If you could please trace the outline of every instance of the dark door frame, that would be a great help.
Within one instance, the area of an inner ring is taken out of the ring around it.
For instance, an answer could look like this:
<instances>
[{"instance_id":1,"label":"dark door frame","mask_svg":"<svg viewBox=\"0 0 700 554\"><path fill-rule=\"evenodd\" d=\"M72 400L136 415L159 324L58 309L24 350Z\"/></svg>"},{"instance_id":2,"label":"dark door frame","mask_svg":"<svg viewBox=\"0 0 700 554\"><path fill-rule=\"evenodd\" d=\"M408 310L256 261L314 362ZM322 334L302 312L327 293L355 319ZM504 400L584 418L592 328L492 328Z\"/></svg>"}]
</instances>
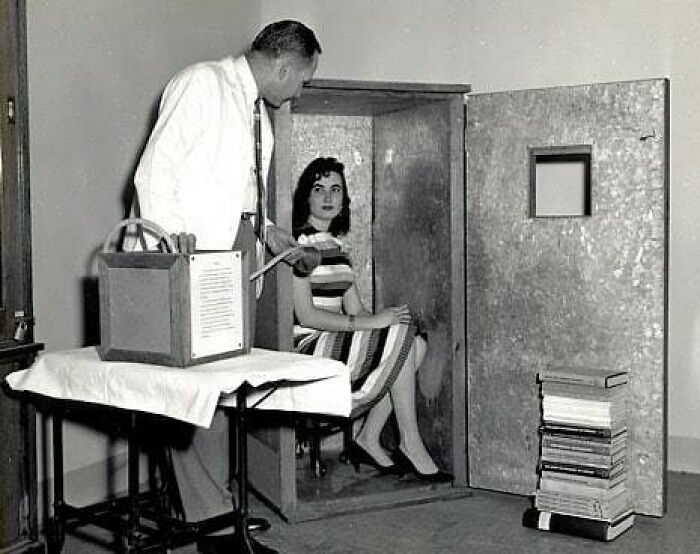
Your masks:
<instances>
[{"instance_id":1,"label":"dark door frame","mask_svg":"<svg viewBox=\"0 0 700 554\"><path fill-rule=\"evenodd\" d=\"M29 152L26 29L26 0L0 0L0 24L3 32L0 36L0 137L2 148L2 161L0 177L0 204L2 228L0 238L0 247L2 258L2 296L0 300L0 348L6 345L13 345L12 339L19 324L27 324L27 329L21 342L31 342L33 338L32 328L31 235L29 184Z\"/></svg>"},{"instance_id":2,"label":"dark door frame","mask_svg":"<svg viewBox=\"0 0 700 554\"><path fill-rule=\"evenodd\" d=\"M29 157L27 69L26 48L26 0L0 0L0 383L8 373L28 366L42 346L33 342L32 288L31 280L31 233L29 183ZM14 396L10 397L4 390L0 394L0 439L5 448L0 465L0 473L3 477L0 487L2 500L3 523L0 535L0 552L44 553L45 548L38 538L36 443L36 416L33 406Z\"/></svg>"}]
</instances>

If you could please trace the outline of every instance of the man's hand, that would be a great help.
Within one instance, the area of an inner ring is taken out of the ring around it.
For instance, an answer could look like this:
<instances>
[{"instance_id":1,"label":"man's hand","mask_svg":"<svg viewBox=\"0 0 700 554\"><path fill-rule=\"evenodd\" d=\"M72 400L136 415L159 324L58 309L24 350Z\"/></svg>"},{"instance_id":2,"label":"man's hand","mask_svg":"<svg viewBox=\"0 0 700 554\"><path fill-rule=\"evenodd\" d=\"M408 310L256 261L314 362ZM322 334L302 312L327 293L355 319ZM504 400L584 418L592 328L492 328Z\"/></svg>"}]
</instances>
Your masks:
<instances>
[{"instance_id":1,"label":"man's hand","mask_svg":"<svg viewBox=\"0 0 700 554\"><path fill-rule=\"evenodd\" d=\"M294 268L296 274L301 277L306 277L321 263L322 259L321 252L316 248L309 246L303 246L300 251L293 253L297 258L295 261L289 260L289 262Z\"/></svg>"},{"instance_id":2,"label":"man's hand","mask_svg":"<svg viewBox=\"0 0 700 554\"><path fill-rule=\"evenodd\" d=\"M285 261L296 270L296 273L301 276L306 276L312 272L321 262L321 254L315 247L305 246L301 250L296 251L285 257ZM267 233L267 245L274 255L279 254L290 248L299 246L297 242L288 232L281 228L276 226L268 226L266 231Z\"/></svg>"},{"instance_id":3,"label":"man's hand","mask_svg":"<svg viewBox=\"0 0 700 554\"><path fill-rule=\"evenodd\" d=\"M267 247L269 248L273 255L277 255L288 249L298 245L297 241L286 230L274 225L268 225L266 229Z\"/></svg>"}]
</instances>

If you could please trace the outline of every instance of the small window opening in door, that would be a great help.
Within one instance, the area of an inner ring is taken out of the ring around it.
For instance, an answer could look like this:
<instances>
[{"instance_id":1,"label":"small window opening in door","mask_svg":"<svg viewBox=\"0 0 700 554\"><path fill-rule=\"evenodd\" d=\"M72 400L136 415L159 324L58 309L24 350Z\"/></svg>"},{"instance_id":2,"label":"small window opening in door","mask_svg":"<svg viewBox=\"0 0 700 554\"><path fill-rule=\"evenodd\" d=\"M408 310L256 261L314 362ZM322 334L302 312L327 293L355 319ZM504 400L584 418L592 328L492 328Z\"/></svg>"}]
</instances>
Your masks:
<instances>
[{"instance_id":1,"label":"small window opening in door","mask_svg":"<svg viewBox=\"0 0 700 554\"><path fill-rule=\"evenodd\" d=\"M568 146L532 147L529 151L530 175L530 217L583 217L591 215L591 155L592 147L588 145Z\"/></svg>"}]
</instances>

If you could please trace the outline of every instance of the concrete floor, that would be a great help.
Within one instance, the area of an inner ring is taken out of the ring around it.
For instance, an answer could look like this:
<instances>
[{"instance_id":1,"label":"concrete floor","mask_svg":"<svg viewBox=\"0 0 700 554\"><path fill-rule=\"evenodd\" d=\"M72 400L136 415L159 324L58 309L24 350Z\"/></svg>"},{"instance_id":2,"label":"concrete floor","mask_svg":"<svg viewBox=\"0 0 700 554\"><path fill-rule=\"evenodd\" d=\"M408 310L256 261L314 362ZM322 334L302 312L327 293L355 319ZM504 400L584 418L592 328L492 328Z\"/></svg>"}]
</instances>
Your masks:
<instances>
[{"instance_id":1,"label":"concrete floor","mask_svg":"<svg viewBox=\"0 0 700 554\"><path fill-rule=\"evenodd\" d=\"M521 517L529 502L527 498L475 489L470 497L341 516L290 525L282 521L272 512L257 502L252 505L252 514L268 517L273 524L273 528L258 537L260 541L284 554L444 553L484 553L489 554L548 553L585 554L606 553L664 554L671 553L694 554L700 551L700 475L672 473L668 475L668 499L667 514L664 518L637 517L634 527L611 543L605 543L522 528ZM89 540L68 536L64 550L68 554L94 554L110 551ZM192 545L175 550L175 554L193 554L197 551Z\"/></svg>"}]
</instances>

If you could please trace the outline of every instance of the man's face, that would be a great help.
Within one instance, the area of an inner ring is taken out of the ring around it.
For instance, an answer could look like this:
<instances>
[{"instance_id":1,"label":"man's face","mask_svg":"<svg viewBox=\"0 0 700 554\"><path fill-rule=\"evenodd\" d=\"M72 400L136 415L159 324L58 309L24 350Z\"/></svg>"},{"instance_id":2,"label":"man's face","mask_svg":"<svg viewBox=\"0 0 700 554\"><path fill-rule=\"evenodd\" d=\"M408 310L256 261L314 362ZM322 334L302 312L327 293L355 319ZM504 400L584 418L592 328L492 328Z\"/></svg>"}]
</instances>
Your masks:
<instances>
[{"instance_id":1,"label":"man's face","mask_svg":"<svg viewBox=\"0 0 700 554\"><path fill-rule=\"evenodd\" d=\"M319 54L315 53L310 62L306 63L300 61L290 56L280 59L276 80L270 87L264 97L268 103L277 108L286 102L300 95L303 84L310 81L317 67Z\"/></svg>"}]
</instances>

